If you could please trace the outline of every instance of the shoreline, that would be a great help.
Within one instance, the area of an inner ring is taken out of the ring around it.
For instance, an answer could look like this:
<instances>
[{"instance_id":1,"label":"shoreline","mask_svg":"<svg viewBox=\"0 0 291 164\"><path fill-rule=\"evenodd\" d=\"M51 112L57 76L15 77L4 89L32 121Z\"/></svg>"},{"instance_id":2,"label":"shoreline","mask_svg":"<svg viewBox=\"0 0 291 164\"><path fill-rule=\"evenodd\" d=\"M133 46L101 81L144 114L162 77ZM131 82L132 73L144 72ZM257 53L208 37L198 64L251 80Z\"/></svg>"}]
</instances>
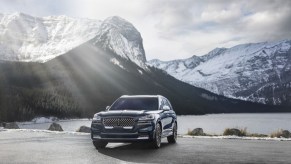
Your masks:
<instances>
[{"instance_id":1,"label":"shoreline","mask_svg":"<svg viewBox=\"0 0 291 164\"><path fill-rule=\"evenodd\" d=\"M178 137L183 138L194 138L211 139L228 139L245 140L258 140L275 141L291 141L291 138L279 138L263 137L253 137L241 136L243 137L233 135L231 136L225 136L221 135L219 136L199 136L183 135L179 135L178 133Z\"/></svg>"},{"instance_id":2,"label":"shoreline","mask_svg":"<svg viewBox=\"0 0 291 164\"><path fill-rule=\"evenodd\" d=\"M193 136L185 134L178 134L178 138L191 138L196 139L194 138L203 139L225 139L244 140L255 140L274 141L291 141L291 138L280 138L262 137L253 137L241 136L243 137L237 136L233 136L235 135L229 136L218 135L216 136ZM8 129L0 128L0 133L3 132L21 132L38 133L57 134L76 135L86 135L90 136L90 133L77 132L69 131L54 131L38 129Z\"/></svg>"}]
</instances>

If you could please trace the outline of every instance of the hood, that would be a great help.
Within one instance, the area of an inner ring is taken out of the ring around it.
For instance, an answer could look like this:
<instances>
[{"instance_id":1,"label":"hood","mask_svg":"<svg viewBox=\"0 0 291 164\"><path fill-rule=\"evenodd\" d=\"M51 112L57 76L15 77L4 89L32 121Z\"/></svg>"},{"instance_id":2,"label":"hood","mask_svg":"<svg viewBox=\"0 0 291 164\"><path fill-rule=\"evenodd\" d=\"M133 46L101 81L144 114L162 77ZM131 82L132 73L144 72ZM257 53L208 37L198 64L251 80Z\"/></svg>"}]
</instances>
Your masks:
<instances>
[{"instance_id":1,"label":"hood","mask_svg":"<svg viewBox=\"0 0 291 164\"><path fill-rule=\"evenodd\" d=\"M108 111L96 113L102 117L111 116L131 116L133 117L138 116L142 116L148 114L156 114L162 112L160 111L153 111L137 110L117 110L113 111Z\"/></svg>"}]
</instances>

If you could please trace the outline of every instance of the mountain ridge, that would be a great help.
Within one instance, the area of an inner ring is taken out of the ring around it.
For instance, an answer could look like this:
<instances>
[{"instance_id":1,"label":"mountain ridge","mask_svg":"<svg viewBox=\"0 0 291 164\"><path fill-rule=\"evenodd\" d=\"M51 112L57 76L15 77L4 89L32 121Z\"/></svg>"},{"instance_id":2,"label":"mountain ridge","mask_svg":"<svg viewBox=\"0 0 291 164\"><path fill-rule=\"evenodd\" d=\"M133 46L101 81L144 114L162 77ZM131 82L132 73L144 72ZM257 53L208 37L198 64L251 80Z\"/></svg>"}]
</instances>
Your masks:
<instances>
[{"instance_id":1,"label":"mountain ridge","mask_svg":"<svg viewBox=\"0 0 291 164\"><path fill-rule=\"evenodd\" d=\"M0 14L0 35L0 60L7 61L38 62L46 62L58 56L66 53L76 47L88 41L91 41L103 48L106 48L125 58L134 62L141 67L146 68L146 58L141 35L131 23L120 17L116 16L109 17L103 21L84 18L74 18L62 15L60 16L35 17L27 14L16 12L18 13L6 14Z\"/></svg>"},{"instance_id":2,"label":"mountain ridge","mask_svg":"<svg viewBox=\"0 0 291 164\"><path fill-rule=\"evenodd\" d=\"M191 58L180 60L180 63L172 61L165 62L156 60L149 61L148 64L164 70L178 79L195 86L203 88L215 93L229 97L242 99L257 102L271 104L280 104L281 101L284 104L291 104L285 97L284 103L278 95L272 97L271 93L267 93L267 95L257 94L255 93L265 85L270 86L271 83L277 84L289 82L288 74L290 73L291 64L290 60L291 40L282 40L284 41L272 42L250 43L235 46L227 49L223 49L211 58L205 60L205 55L191 61ZM187 67L182 65L181 62L199 62L194 68ZM289 97L290 88L286 88L286 92L282 96ZM282 76L285 81L282 81Z\"/></svg>"},{"instance_id":3,"label":"mountain ridge","mask_svg":"<svg viewBox=\"0 0 291 164\"><path fill-rule=\"evenodd\" d=\"M120 56L110 51L106 51L88 42L45 63L27 62L8 62L0 63L0 121L12 121L29 120L38 116L55 116L61 118L82 118L86 117L91 118L93 114L99 111L105 110L105 106L110 105L114 100L122 95L143 94L164 95L170 100L177 114L233 113L244 112L252 113L257 112L286 112L291 110L283 106L271 106L227 98L193 86L178 80L159 69L153 67L149 67L145 70L141 68L135 63ZM110 61L115 58L123 68Z\"/></svg>"},{"instance_id":4,"label":"mountain ridge","mask_svg":"<svg viewBox=\"0 0 291 164\"><path fill-rule=\"evenodd\" d=\"M125 94L158 94L163 95L169 99L177 114L231 113L248 112L252 113L257 112L290 112L289 106L280 106L266 105L229 98L215 94L202 88L198 88L182 81L176 79L160 69L145 65L146 58L143 46L141 34L137 30L131 23L119 17L111 17L98 24L98 29L94 29L94 37L83 43L72 47L61 55L44 49L53 55L49 59L44 62L37 61L24 62L20 59L8 61L0 60L0 121L14 121L29 120L38 116L55 116L61 118L65 118L86 117L91 118L94 113L104 110L105 106L109 105L117 98ZM35 41L28 40L36 37L28 35L32 27L43 27L35 25L34 17L28 17L28 24L26 19L22 24L31 25L23 31L25 35L18 40L8 35L7 36L13 44L9 45L18 50L17 46ZM194 61L184 62L190 68L195 68L201 63L218 57L225 52L223 48L215 50L199 62ZM65 29L69 30L61 22L59 31L52 32L53 36L60 36ZM48 17L48 23L58 18L63 21L67 19L63 16L58 17ZM73 25L75 19L67 20L67 25ZM7 40L1 40L0 48L9 44L3 42ZM16 30L21 31L23 29L16 26ZM201 74L207 75L207 73L200 71ZM5 30L0 36L5 36ZM199 59L193 55L192 59ZM17 17L16 22L20 22Z\"/></svg>"},{"instance_id":5,"label":"mountain ridge","mask_svg":"<svg viewBox=\"0 0 291 164\"><path fill-rule=\"evenodd\" d=\"M6 14L0 14L0 35L0 60L11 61L36 62L45 62L65 53L75 47L93 38L97 33L97 29L100 25L100 21L86 19L72 18L65 16L34 17L27 14L16 12L18 13Z\"/></svg>"}]
</instances>

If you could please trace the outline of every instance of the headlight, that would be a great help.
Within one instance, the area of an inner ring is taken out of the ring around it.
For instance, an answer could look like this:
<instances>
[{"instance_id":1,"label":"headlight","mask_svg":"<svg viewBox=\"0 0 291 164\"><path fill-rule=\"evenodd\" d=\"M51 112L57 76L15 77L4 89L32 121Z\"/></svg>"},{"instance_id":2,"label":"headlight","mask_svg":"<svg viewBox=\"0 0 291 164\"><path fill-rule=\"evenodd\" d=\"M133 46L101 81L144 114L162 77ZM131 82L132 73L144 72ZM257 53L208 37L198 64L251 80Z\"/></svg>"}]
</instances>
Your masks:
<instances>
[{"instance_id":1,"label":"headlight","mask_svg":"<svg viewBox=\"0 0 291 164\"><path fill-rule=\"evenodd\" d=\"M101 117L97 114L95 114L93 118L93 121L101 121Z\"/></svg>"},{"instance_id":2,"label":"headlight","mask_svg":"<svg viewBox=\"0 0 291 164\"><path fill-rule=\"evenodd\" d=\"M141 121L153 120L154 119L154 115L152 114L148 114L150 115L146 115L139 118L140 122Z\"/></svg>"}]
</instances>

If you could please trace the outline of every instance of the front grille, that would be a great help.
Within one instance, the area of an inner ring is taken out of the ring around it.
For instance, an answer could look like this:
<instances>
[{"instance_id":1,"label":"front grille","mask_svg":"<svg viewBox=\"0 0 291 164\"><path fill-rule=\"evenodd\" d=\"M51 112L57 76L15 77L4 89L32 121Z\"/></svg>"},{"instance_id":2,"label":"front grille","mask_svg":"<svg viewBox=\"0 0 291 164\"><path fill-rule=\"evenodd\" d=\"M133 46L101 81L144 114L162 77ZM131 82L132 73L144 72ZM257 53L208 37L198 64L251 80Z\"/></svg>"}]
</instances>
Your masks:
<instances>
[{"instance_id":1,"label":"front grille","mask_svg":"<svg viewBox=\"0 0 291 164\"><path fill-rule=\"evenodd\" d=\"M113 127L130 127L134 126L135 121L134 118L104 118L103 120L103 124L104 126Z\"/></svg>"}]
</instances>

